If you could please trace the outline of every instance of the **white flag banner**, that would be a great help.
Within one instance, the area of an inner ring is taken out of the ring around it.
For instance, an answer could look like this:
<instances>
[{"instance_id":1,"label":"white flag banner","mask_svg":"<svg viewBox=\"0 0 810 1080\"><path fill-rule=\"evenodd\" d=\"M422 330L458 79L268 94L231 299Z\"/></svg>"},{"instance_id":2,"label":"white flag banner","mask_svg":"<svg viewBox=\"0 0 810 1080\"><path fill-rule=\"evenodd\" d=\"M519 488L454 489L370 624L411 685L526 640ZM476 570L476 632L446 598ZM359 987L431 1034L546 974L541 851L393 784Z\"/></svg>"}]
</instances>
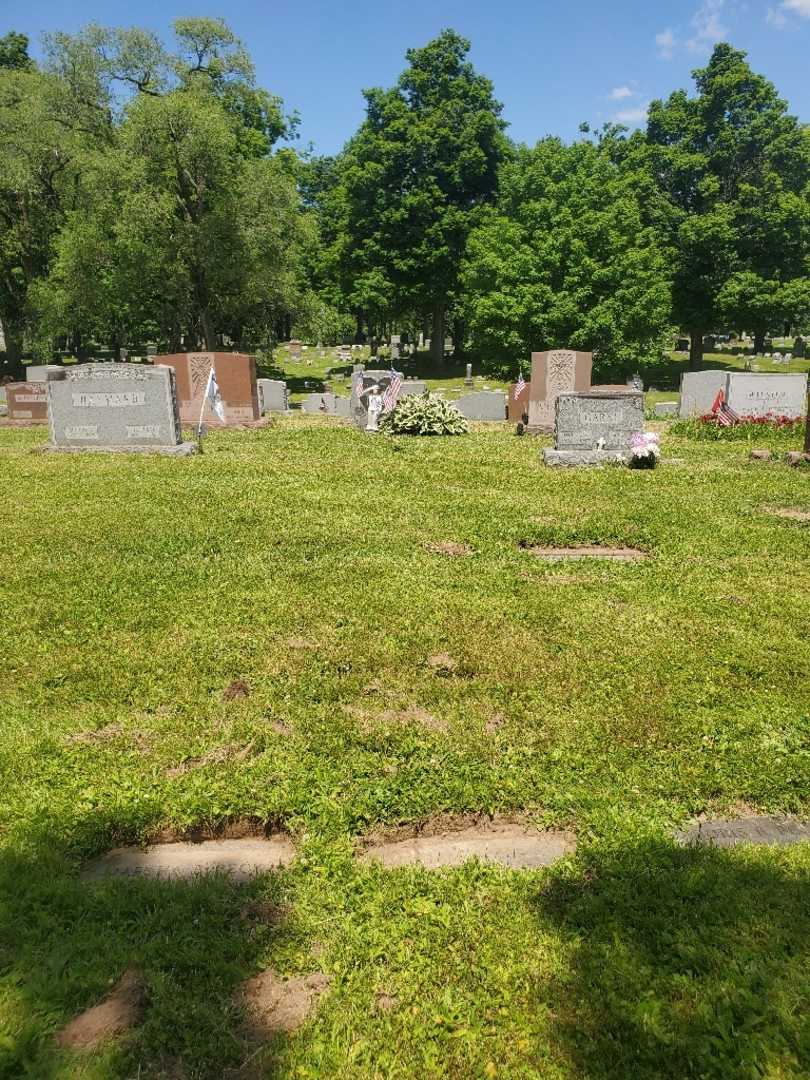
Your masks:
<instances>
[{"instance_id":1,"label":"white flag banner","mask_svg":"<svg viewBox=\"0 0 810 1080\"><path fill-rule=\"evenodd\" d=\"M208 401L213 411L221 422L225 422L225 410L216 378L214 366L212 365L209 375L205 397Z\"/></svg>"}]
</instances>

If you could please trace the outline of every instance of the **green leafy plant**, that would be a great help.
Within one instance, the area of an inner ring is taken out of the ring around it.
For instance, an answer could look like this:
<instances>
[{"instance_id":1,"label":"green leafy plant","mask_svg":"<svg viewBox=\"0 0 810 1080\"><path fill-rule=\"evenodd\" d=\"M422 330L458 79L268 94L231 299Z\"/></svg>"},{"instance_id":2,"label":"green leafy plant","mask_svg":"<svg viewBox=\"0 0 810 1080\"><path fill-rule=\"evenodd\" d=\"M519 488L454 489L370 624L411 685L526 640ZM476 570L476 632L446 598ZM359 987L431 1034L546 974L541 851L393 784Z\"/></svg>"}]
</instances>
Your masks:
<instances>
[{"instance_id":1,"label":"green leafy plant","mask_svg":"<svg viewBox=\"0 0 810 1080\"><path fill-rule=\"evenodd\" d=\"M439 397L432 397L426 393L422 395L411 395L400 400L392 411L386 414L380 422L380 429L391 434L422 435L460 435L469 432L468 422L455 405Z\"/></svg>"}]
</instances>

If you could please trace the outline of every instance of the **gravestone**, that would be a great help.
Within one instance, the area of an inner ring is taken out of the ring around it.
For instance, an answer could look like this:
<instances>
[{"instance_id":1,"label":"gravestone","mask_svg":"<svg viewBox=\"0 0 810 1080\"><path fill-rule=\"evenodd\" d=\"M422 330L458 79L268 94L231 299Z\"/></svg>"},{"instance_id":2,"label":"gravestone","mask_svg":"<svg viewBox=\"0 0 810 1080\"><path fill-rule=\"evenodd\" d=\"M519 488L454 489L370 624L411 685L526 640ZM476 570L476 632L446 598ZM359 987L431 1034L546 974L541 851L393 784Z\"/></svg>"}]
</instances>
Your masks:
<instances>
[{"instance_id":1,"label":"gravestone","mask_svg":"<svg viewBox=\"0 0 810 1080\"><path fill-rule=\"evenodd\" d=\"M452 338L444 338L444 351L445 355L450 355L454 353L454 346Z\"/></svg>"},{"instance_id":2,"label":"gravestone","mask_svg":"<svg viewBox=\"0 0 810 1080\"><path fill-rule=\"evenodd\" d=\"M465 386L472 387L474 384L472 373L472 363L467 363L466 368L464 383Z\"/></svg>"},{"instance_id":3,"label":"gravestone","mask_svg":"<svg viewBox=\"0 0 810 1080\"><path fill-rule=\"evenodd\" d=\"M399 393L398 398L410 395L420 395L427 392L427 384L424 380L420 380L415 378L408 378L403 380Z\"/></svg>"},{"instance_id":4,"label":"gravestone","mask_svg":"<svg viewBox=\"0 0 810 1080\"><path fill-rule=\"evenodd\" d=\"M155 364L174 368L181 421L188 424L198 424L210 372L213 364L225 412L225 426L259 421L260 417L255 358L247 354L202 352L161 355L155 357ZM206 401L201 418L208 426L219 427L224 426Z\"/></svg>"},{"instance_id":5,"label":"gravestone","mask_svg":"<svg viewBox=\"0 0 810 1080\"><path fill-rule=\"evenodd\" d=\"M656 417L667 417L677 415L679 407L678 402L674 401L657 402L654 409Z\"/></svg>"},{"instance_id":6,"label":"gravestone","mask_svg":"<svg viewBox=\"0 0 810 1080\"><path fill-rule=\"evenodd\" d=\"M549 351L533 353L527 412L529 417L528 428L529 432L550 431L554 430L556 401L559 393L589 390L591 385L592 353L559 349Z\"/></svg>"},{"instance_id":7,"label":"gravestone","mask_svg":"<svg viewBox=\"0 0 810 1080\"><path fill-rule=\"evenodd\" d=\"M351 396L351 416L358 428L365 430L368 423L367 395L361 397L361 392L369 389L376 384L384 394L396 373L389 370L364 370L353 374ZM401 373L397 373L401 379Z\"/></svg>"},{"instance_id":8,"label":"gravestone","mask_svg":"<svg viewBox=\"0 0 810 1080\"><path fill-rule=\"evenodd\" d=\"M807 375L803 373L789 374L778 374L733 372L728 375L726 398L728 405L741 417L747 416L762 417L769 413L794 418L803 417L806 411L807 391Z\"/></svg>"},{"instance_id":9,"label":"gravestone","mask_svg":"<svg viewBox=\"0 0 810 1080\"><path fill-rule=\"evenodd\" d=\"M710 412L718 393L722 389L725 394L727 387L728 373L721 370L710 370L697 372L684 372L681 378L679 415L683 418L704 416Z\"/></svg>"},{"instance_id":10,"label":"gravestone","mask_svg":"<svg viewBox=\"0 0 810 1080\"><path fill-rule=\"evenodd\" d=\"M64 369L62 365L33 365L26 367L26 382L44 382L54 373L62 372Z\"/></svg>"},{"instance_id":11,"label":"gravestone","mask_svg":"<svg viewBox=\"0 0 810 1080\"><path fill-rule=\"evenodd\" d=\"M291 339L288 345L288 351L291 358L296 359L300 359L302 352L302 342L297 339Z\"/></svg>"},{"instance_id":12,"label":"gravestone","mask_svg":"<svg viewBox=\"0 0 810 1080\"><path fill-rule=\"evenodd\" d=\"M801 359L805 358L806 346L805 339L801 336L797 336L794 341L793 350L793 356L796 358Z\"/></svg>"},{"instance_id":13,"label":"gravestone","mask_svg":"<svg viewBox=\"0 0 810 1080\"><path fill-rule=\"evenodd\" d=\"M725 848L745 844L754 844L770 846L781 846L810 841L810 823L799 819L761 815L732 819L719 819L702 821L675 835L681 844L699 844Z\"/></svg>"},{"instance_id":14,"label":"gravestone","mask_svg":"<svg viewBox=\"0 0 810 1080\"><path fill-rule=\"evenodd\" d=\"M685 338L679 338L676 343L675 351L680 352L689 352L690 348L690 343L689 339Z\"/></svg>"},{"instance_id":15,"label":"gravestone","mask_svg":"<svg viewBox=\"0 0 810 1080\"><path fill-rule=\"evenodd\" d=\"M261 415L266 413L277 412L285 413L289 411L288 391L286 383L282 380L274 380L262 378L256 380L259 399L259 410Z\"/></svg>"},{"instance_id":16,"label":"gravestone","mask_svg":"<svg viewBox=\"0 0 810 1080\"><path fill-rule=\"evenodd\" d=\"M630 458L630 444L633 435L644 431L644 395L639 392L622 392L584 391L558 395L556 405L555 448L543 451L545 464L556 466L598 465L607 462L627 462Z\"/></svg>"},{"instance_id":17,"label":"gravestone","mask_svg":"<svg viewBox=\"0 0 810 1080\"><path fill-rule=\"evenodd\" d=\"M168 366L139 366L117 363L82 364L64 369L62 374L47 381L48 416L52 449L154 449L180 454L193 452L197 447L192 443L182 444L179 414L175 389L175 372Z\"/></svg>"},{"instance_id":18,"label":"gravestone","mask_svg":"<svg viewBox=\"0 0 810 1080\"><path fill-rule=\"evenodd\" d=\"M464 395L455 401L455 405L468 420L481 421L499 421L503 422L506 418L507 398L505 393L498 391L481 391Z\"/></svg>"},{"instance_id":19,"label":"gravestone","mask_svg":"<svg viewBox=\"0 0 810 1080\"><path fill-rule=\"evenodd\" d=\"M391 335L390 340L390 355L392 360L400 359L401 351L401 335Z\"/></svg>"},{"instance_id":20,"label":"gravestone","mask_svg":"<svg viewBox=\"0 0 810 1080\"><path fill-rule=\"evenodd\" d=\"M7 384L5 388L6 393L7 415L9 420L23 425L46 424L48 419L47 404L47 384L45 380L32 382L12 383Z\"/></svg>"}]
</instances>

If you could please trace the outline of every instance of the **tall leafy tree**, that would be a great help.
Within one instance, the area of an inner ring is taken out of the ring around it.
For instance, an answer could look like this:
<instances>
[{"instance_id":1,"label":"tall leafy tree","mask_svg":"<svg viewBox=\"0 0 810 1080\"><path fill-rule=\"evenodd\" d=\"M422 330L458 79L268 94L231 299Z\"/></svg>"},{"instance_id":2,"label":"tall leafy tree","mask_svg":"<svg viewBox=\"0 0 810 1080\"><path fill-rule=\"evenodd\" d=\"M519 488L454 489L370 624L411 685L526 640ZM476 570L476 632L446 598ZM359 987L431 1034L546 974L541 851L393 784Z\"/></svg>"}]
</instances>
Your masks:
<instances>
[{"instance_id":1,"label":"tall leafy tree","mask_svg":"<svg viewBox=\"0 0 810 1080\"><path fill-rule=\"evenodd\" d=\"M446 312L457 295L459 271L469 233L479 219L482 208L493 199L497 182L497 167L505 148L500 104L494 99L491 82L477 72L467 58L470 42L448 29L424 47L407 51L408 66L394 88L366 90L367 116L338 161L340 181L331 188L327 213L333 262L349 302L356 308L394 315L407 311L430 312L433 321L432 344L436 360L442 359Z\"/></svg>"},{"instance_id":2,"label":"tall leafy tree","mask_svg":"<svg viewBox=\"0 0 810 1080\"><path fill-rule=\"evenodd\" d=\"M675 319L691 336L693 364L701 361L703 335L728 317L757 331L759 347L769 325L774 325L785 313L784 302L795 290L783 291L786 284L807 274L810 245L810 139L769 81L751 70L743 53L726 44L717 45L706 68L694 72L697 94L691 98L682 89L650 106L644 153L666 206L655 222L677 254L673 282L673 310Z\"/></svg>"},{"instance_id":3,"label":"tall leafy tree","mask_svg":"<svg viewBox=\"0 0 810 1080\"><path fill-rule=\"evenodd\" d=\"M567 147L555 137L540 142L533 148L519 147L513 159L502 166L498 204L471 233L463 275L464 305L473 343L491 358L498 357L511 366L534 350L566 346L595 352L600 366L629 366L657 357L670 320L670 292L667 259L654 230L643 222L636 175L612 160L607 148L584 140Z\"/></svg>"}]
</instances>

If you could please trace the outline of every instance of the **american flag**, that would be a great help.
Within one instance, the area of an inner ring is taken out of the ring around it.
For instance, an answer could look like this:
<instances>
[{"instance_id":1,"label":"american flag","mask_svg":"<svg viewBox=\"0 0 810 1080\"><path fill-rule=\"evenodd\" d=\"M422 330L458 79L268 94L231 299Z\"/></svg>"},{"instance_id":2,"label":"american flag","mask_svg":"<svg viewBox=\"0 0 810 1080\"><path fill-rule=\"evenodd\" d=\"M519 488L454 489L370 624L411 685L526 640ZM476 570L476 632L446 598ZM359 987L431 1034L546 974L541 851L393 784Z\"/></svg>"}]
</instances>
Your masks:
<instances>
[{"instance_id":1,"label":"american flag","mask_svg":"<svg viewBox=\"0 0 810 1080\"><path fill-rule=\"evenodd\" d=\"M715 417L719 426L729 427L739 422L740 418L738 414L726 403L724 391L721 387L713 403L711 412Z\"/></svg>"},{"instance_id":2,"label":"american flag","mask_svg":"<svg viewBox=\"0 0 810 1080\"><path fill-rule=\"evenodd\" d=\"M399 391L402 384L402 378L400 374L392 370L391 373L391 380L384 394L383 401L383 407L384 411L391 411L396 403Z\"/></svg>"},{"instance_id":3,"label":"american flag","mask_svg":"<svg viewBox=\"0 0 810 1080\"><path fill-rule=\"evenodd\" d=\"M514 399L518 398L522 394L526 387L526 383L523 377L522 373L520 371L518 379L514 387Z\"/></svg>"}]
</instances>

